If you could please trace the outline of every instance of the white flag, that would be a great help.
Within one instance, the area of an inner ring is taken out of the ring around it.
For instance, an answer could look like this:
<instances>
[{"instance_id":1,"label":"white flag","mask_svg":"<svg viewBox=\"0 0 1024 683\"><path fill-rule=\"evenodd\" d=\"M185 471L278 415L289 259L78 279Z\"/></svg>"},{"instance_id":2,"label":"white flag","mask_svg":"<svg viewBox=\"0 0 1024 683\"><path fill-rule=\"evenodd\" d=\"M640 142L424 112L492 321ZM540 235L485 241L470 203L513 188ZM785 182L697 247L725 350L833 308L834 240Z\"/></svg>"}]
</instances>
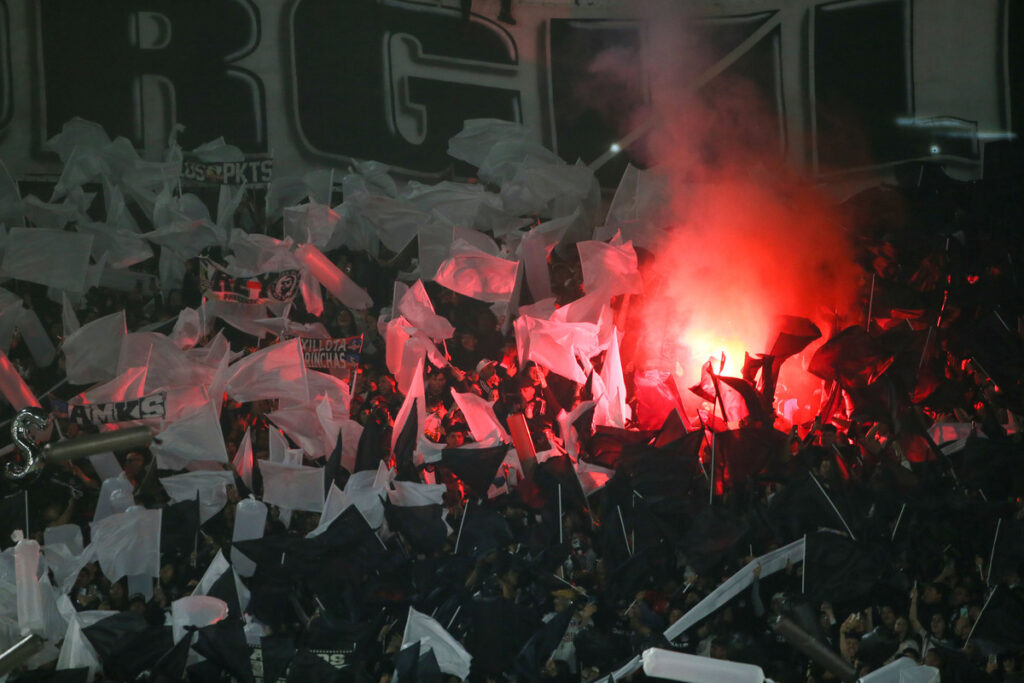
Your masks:
<instances>
[{"instance_id":1,"label":"white flag","mask_svg":"<svg viewBox=\"0 0 1024 683\"><path fill-rule=\"evenodd\" d=\"M458 239L452 246L449 258L442 263L434 277L434 281L454 291L474 299L491 303L508 302L515 291L519 261L511 261L494 256L469 245Z\"/></svg>"},{"instance_id":2,"label":"white flag","mask_svg":"<svg viewBox=\"0 0 1024 683\"><path fill-rule=\"evenodd\" d=\"M315 467L297 466L261 461L259 466L263 479L264 491L263 502L285 508L315 512L322 512L324 505L324 497L323 468Z\"/></svg>"},{"instance_id":3,"label":"white flag","mask_svg":"<svg viewBox=\"0 0 1024 683\"><path fill-rule=\"evenodd\" d=\"M200 628L214 624L228 617L228 605L221 599L204 595L188 595L171 602L171 620L173 641L176 643L186 636L186 627L196 627Z\"/></svg>"},{"instance_id":4,"label":"white flag","mask_svg":"<svg viewBox=\"0 0 1024 683\"><path fill-rule=\"evenodd\" d=\"M219 418L212 402L208 401L200 408L169 425L157 435L151 448L161 469L183 469L189 461L209 461L227 463L228 460Z\"/></svg>"},{"instance_id":5,"label":"white flag","mask_svg":"<svg viewBox=\"0 0 1024 683\"><path fill-rule=\"evenodd\" d=\"M225 386L225 390L235 401L242 402L275 398L287 398L301 403L309 399L305 365L303 358L300 340L296 338L267 347L240 360L230 366L231 375Z\"/></svg>"},{"instance_id":6,"label":"white flag","mask_svg":"<svg viewBox=\"0 0 1024 683\"><path fill-rule=\"evenodd\" d=\"M151 510L133 506L126 511L91 524L92 541L101 569L108 580L114 582L125 576L143 575L156 578L160 574L160 543L162 512L159 508Z\"/></svg>"},{"instance_id":7,"label":"white flag","mask_svg":"<svg viewBox=\"0 0 1024 683\"><path fill-rule=\"evenodd\" d=\"M311 274L317 280L334 296L350 308L357 310L365 310L373 305L371 297L323 254L320 250L310 244L304 244L296 250L295 256L308 267Z\"/></svg>"},{"instance_id":8,"label":"white flag","mask_svg":"<svg viewBox=\"0 0 1024 683\"><path fill-rule=\"evenodd\" d=\"M718 683L762 683L766 680L761 667L743 663L705 657L655 648L649 648L642 653L643 672L652 678L687 682L694 681L714 681Z\"/></svg>"},{"instance_id":9,"label":"white flag","mask_svg":"<svg viewBox=\"0 0 1024 683\"><path fill-rule=\"evenodd\" d=\"M7 277L32 282L75 293L84 293L90 254L92 249L92 236L60 230L39 228L12 228L7 237L0 273Z\"/></svg>"},{"instance_id":10,"label":"white flag","mask_svg":"<svg viewBox=\"0 0 1024 683\"><path fill-rule=\"evenodd\" d=\"M247 427L246 431L239 445L232 463L233 467L247 487L252 488L253 455L252 446L251 428Z\"/></svg>"},{"instance_id":11,"label":"white flag","mask_svg":"<svg viewBox=\"0 0 1024 683\"><path fill-rule=\"evenodd\" d=\"M421 652L428 650L432 651L441 671L464 679L469 675L472 657L460 643L453 637L434 619L410 607L402 642L403 647L421 640Z\"/></svg>"},{"instance_id":12,"label":"white flag","mask_svg":"<svg viewBox=\"0 0 1024 683\"><path fill-rule=\"evenodd\" d=\"M15 532L16 544L14 550L14 563L16 583L17 609L18 624L22 635L35 634L44 636L45 628L42 599L38 577L38 568L40 556L40 545L35 541L21 537L21 532Z\"/></svg>"},{"instance_id":13,"label":"white flag","mask_svg":"<svg viewBox=\"0 0 1024 683\"><path fill-rule=\"evenodd\" d=\"M418 506L434 504L442 504L444 492L448 489L444 484L423 484L412 482L395 480L391 483L394 488L387 489L388 500L395 506Z\"/></svg>"},{"instance_id":14,"label":"white flag","mask_svg":"<svg viewBox=\"0 0 1024 683\"><path fill-rule=\"evenodd\" d=\"M459 409L460 409L475 440L479 441L499 440L504 443L511 443L509 435L495 415L492 403L473 393L458 393L453 388L451 392Z\"/></svg>"},{"instance_id":15,"label":"white flag","mask_svg":"<svg viewBox=\"0 0 1024 683\"><path fill-rule=\"evenodd\" d=\"M65 355L68 380L75 384L88 384L110 380L117 376L121 344L127 333L125 315L123 310L95 320L83 326L65 339L62 349Z\"/></svg>"},{"instance_id":16,"label":"white flag","mask_svg":"<svg viewBox=\"0 0 1024 683\"><path fill-rule=\"evenodd\" d=\"M617 243L622 240L613 240L612 244L596 241L577 242L577 248L580 256L585 292L603 291L609 296L642 292L642 280L639 273L637 256L631 242Z\"/></svg>"},{"instance_id":17,"label":"white flag","mask_svg":"<svg viewBox=\"0 0 1024 683\"><path fill-rule=\"evenodd\" d=\"M179 502L199 498L200 523L204 523L218 513L227 503L226 486L234 483L233 474L229 471L212 471L206 470L174 475L160 478L161 484L172 501Z\"/></svg>"}]
</instances>

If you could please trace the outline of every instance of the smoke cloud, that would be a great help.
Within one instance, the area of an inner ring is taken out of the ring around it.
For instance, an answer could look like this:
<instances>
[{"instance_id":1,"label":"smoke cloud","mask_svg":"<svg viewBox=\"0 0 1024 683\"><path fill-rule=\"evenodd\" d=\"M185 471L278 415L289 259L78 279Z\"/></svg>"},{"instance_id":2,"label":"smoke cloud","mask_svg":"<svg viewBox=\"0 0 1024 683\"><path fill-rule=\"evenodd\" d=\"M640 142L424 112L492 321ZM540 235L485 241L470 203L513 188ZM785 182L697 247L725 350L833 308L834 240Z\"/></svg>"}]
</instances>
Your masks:
<instances>
[{"instance_id":1,"label":"smoke cloud","mask_svg":"<svg viewBox=\"0 0 1024 683\"><path fill-rule=\"evenodd\" d=\"M774 104L766 101L753 83L726 70L698 90L693 87L720 56L701 40L697 19L664 2L645 3L649 40L645 50L649 87L649 105L634 115L629 127L649 126L640 151L649 170L660 175L667 191L654 219L666 227L643 270L646 296L634 304L628 333L636 367L680 371L684 385L698 382L701 364L710 356L727 355L726 374L738 375L745 350L752 354L768 352L777 315L805 316L817 322L826 336L837 322L843 326L857 308L861 274L853 260L853 250L831 199L785 162ZM801 406L817 409L813 392L821 382L801 371L799 359L789 361L782 378L783 398L798 392ZM613 77L628 71L610 51L592 64L595 70Z\"/></svg>"}]
</instances>

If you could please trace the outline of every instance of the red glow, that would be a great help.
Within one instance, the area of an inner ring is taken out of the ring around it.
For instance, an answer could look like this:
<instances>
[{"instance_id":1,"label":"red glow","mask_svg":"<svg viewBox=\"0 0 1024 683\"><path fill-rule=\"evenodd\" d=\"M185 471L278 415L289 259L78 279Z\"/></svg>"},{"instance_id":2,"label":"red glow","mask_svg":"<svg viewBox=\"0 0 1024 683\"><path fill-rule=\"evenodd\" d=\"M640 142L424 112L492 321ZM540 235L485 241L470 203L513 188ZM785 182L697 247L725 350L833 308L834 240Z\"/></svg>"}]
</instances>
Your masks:
<instances>
[{"instance_id":1,"label":"red glow","mask_svg":"<svg viewBox=\"0 0 1024 683\"><path fill-rule=\"evenodd\" d=\"M644 274L646 296L635 319L640 334L636 360L642 367L657 367L681 373L683 387L699 383L701 365L710 357L717 359L725 353L724 375L740 376L745 351L752 355L769 351L777 315L805 316L815 321L827 337L837 315L847 311L856 299L858 279L847 242L828 208L829 203L814 190L791 180L785 184L753 183L739 172L690 189L682 206L672 207L672 214L681 216ZM777 399L796 397L801 406L815 412L821 399L813 395L822 383L802 370L800 357L784 364ZM691 396L683 396L695 408L698 402Z\"/></svg>"},{"instance_id":2,"label":"red glow","mask_svg":"<svg viewBox=\"0 0 1024 683\"><path fill-rule=\"evenodd\" d=\"M679 372L684 402L692 420L699 400L684 388L699 382L701 363L726 351L726 375L738 376L746 351L753 355L769 352L776 315L802 316L814 321L827 338L834 327L859 322L849 311L866 311L867 305L857 301L863 279L831 198L786 167L786 156L797 158L805 150L781 147L774 103L765 100L755 85L729 70L694 88L722 58L717 48L704 43L687 3L640 3L651 32L646 45L649 94L645 108L619 131L622 140L649 123L644 139L629 151L642 156L650 177L634 207L643 230L636 233L652 258L643 268L645 296L631 304L629 324L622 326L635 339L623 341L624 360L637 368ZM797 398L796 420L812 419L820 405L821 380L804 372L800 356L783 364L776 399ZM611 95L606 106L613 107L626 87L635 86L635 55L608 51L591 68ZM662 198L657 207L651 196Z\"/></svg>"}]
</instances>

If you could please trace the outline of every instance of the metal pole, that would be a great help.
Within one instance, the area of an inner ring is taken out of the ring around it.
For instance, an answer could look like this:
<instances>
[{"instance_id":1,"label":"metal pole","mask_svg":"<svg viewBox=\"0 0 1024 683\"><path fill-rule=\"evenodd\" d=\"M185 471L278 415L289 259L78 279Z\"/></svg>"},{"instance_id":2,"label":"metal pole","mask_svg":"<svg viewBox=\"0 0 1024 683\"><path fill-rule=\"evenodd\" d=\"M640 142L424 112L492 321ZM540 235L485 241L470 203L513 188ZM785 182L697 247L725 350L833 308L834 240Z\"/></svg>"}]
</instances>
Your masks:
<instances>
[{"instance_id":1,"label":"metal pole","mask_svg":"<svg viewBox=\"0 0 1024 683\"><path fill-rule=\"evenodd\" d=\"M771 625L772 629L792 646L830 672L842 681L851 682L857 680L857 672L836 653L814 638L787 617L779 616Z\"/></svg>"},{"instance_id":2,"label":"metal pole","mask_svg":"<svg viewBox=\"0 0 1024 683\"><path fill-rule=\"evenodd\" d=\"M43 644L43 640L40 636L33 634L26 636L2 653L0 653L0 677L4 677L25 664L29 659L42 650Z\"/></svg>"}]
</instances>

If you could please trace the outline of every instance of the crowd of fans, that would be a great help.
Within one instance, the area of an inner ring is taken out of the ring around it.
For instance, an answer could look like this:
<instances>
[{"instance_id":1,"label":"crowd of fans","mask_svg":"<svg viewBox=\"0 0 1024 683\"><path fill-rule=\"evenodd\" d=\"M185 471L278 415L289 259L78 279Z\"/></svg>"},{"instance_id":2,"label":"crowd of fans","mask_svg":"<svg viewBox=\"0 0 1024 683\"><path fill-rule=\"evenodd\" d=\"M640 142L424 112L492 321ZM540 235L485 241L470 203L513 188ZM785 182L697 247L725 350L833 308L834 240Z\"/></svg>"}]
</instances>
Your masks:
<instances>
[{"instance_id":1,"label":"crowd of fans","mask_svg":"<svg viewBox=\"0 0 1024 683\"><path fill-rule=\"evenodd\" d=\"M1019 421L1024 412L1020 382L1021 340L1019 208L1011 199L1013 180L956 183L929 169L902 187L868 190L843 205L864 269L874 274L872 337L893 362L872 384L848 387L838 408L791 425L778 418L768 452L755 470L741 468L742 451L710 470L719 482L708 503L709 443L669 432L580 428L580 459L615 468L615 477L588 495L573 495L559 486L556 506L542 464L524 481L499 468L488 489L475 489L439 464L417 465L388 449L390 431L403 399L385 363L385 345L377 319L404 264L400 254L389 260L343 249L327 254L378 302L367 311L352 311L332 300L316 319L297 301L291 315L298 322L321 321L334 339L363 334L362 358L351 380L351 416L378 438L369 463L361 443L359 467L391 462L400 478L444 482L447 536L436 546L399 532L330 580L280 576L257 560L250 604L234 615L261 660L245 655L250 671L236 672L212 654L182 674L194 680L273 675L279 679L388 681L397 667L408 607L433 616L474 655L470 680L594 681L650 646L720 659L756 663L775 681L837 681L836 674L813 662L771 628L779 615L788 615L862 676L901 656L938 669L943 681L1024 681L1024 586L1021 582L1024 511ZM557 416L591 397L590 390L534 364L519 367L516 345L487 305L428 282L434 309L457 329L445 348L451 366L425 370L426 438L454 449L472 442L472 433L452 397L451 388L495 402L495 414L507 429L509 415L523 414L539 452L558 440ZM76 609L136 612L151 625L162 625L171 602L191 592L218 551L229 552L236 505L250 493L238 478L222 511L203 524L196 544L165 553L151 595L130 592L127 580L108 581L93 562L82 568L70 596ZM54 466L30 490L30 535L43 544L45 528L77 523L87 538L102 481L87 459ZM82 324L123 308L129 330L172 323L183 306L199 306L203 295L194 259L179 292L143 285L127 295L93 287L76 308ZM806 560L764 578L758 566L752 587L671 642L662 632L741 567L766 552L803 537L809 538ZM226 400L220 417L229 456L251 427L256 461L268 458L269 400L242 404ZM42 402L69 398L84 388L61 384L63 358L39 368L16 335L8 355ZM116 454L139 506L167 506L154 456L144 449ZM39 315L54 341L62 336L61 309L39 285L16 281L4 285ZM549 265L559 305L583 293L580 264L570 251L553 251ZM316 513L282 514L272 506L265 536L304 534L318 525ZM174 679L149 660L129 670L104 659L110 679ZM693 448L685 469L644 470L645 456L685 448ZM267 343L219 323L236 351ZM957 448L945 447L934 425L959 425ZM291 654L274 670L269 643L285 641ZM11 680L43 680L52 663ZM819 549L838 539L844 543L840 559ZM82 427L64 421L60 433L74 439ZM253 209L254 226L273 235L280 225L263 225ZM628 387L635 369L625 364Z\"/></svg>"}]
</instances>

